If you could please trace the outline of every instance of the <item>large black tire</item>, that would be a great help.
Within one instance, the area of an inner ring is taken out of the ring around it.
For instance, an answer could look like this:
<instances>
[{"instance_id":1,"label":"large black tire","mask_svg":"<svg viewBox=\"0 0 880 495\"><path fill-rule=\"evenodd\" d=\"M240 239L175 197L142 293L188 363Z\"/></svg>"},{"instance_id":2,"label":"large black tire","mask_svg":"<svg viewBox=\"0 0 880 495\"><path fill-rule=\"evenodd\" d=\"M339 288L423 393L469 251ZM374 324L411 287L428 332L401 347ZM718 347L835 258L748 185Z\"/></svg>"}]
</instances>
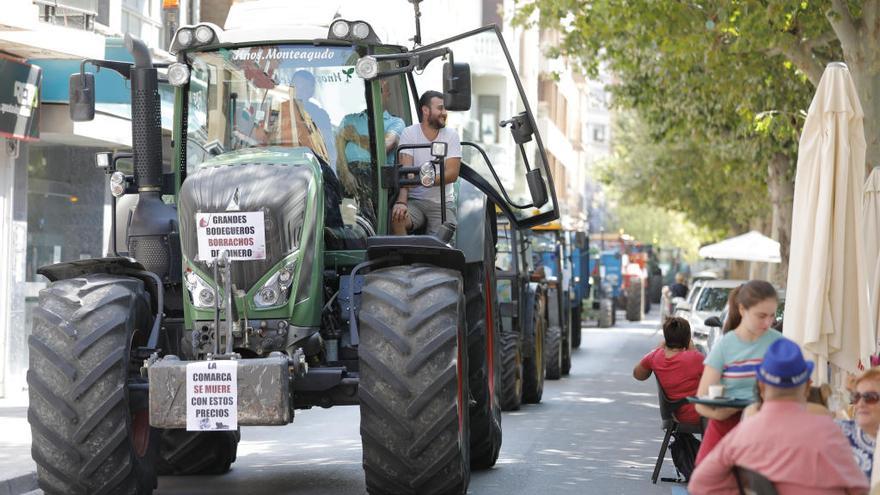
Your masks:
<instances>
[{"instance_id":1,"label":"large black tire","mask_svg":"<svg viewBox=\"0 0 880 495\"><path fill-rule=\"evenodd\" d=\"M608 328L614 325L614 305L612 299L604 298L599 300L598 321L598 328Z\"/></svg>"},{"instance_id":2,"label":"large black tire","mask_svg":"<svg viewBox=\"0 0 880 495\"><path fill-rule=\"evenodd\" d=\"M236 458L240 435L240 431L195 432L182 429L161 429L159 455L157 462L157 474L162 475L218 475L228 472Z\"/></svg>"},{"instance_id":3,"label":"large black tire","mask_svg":"<svg viewBox=\"0 0 880 495\"><path fill-rule=\"evenodd\" d=\"M502 371L500 353L500 317L496 291L497 285L494 266L495 250L491 227L496 220L486 218L484 234L484 260L489 260L485 266L482 262L469 263L465 268L465 288L468 342L469 384L471 396L474 402L470 410L471 456L471 467L475 469L486 469L494 466L499 454L502 441L500 392Z\"/></svg>"},{"instance_id":4,"label":"large black tire","mask_svg":"<svg viewBox=\"0 0 880 495\"><path fill-rule=\"evenodd\" d=\"M514 331L502 331L500 344L502 368L500 400L502 410L507 411L519 410L523 397L523 368L522 341L518 332Z\"/></svg>"},{"instance_id":5,"label":"large black tire","mask_svg":"<svg viewBox=\"0 0 880 495\"><path fill-rule=\"evenodd\" d=\"M583 304L581 302L577 302L572 308L571 317L571 326L572 348L576 349L580 348L581 344L582 330L581 332Z\"/></svg>"},{"instance_id":6,"label":"large black tire","mask_svg":"<svg viewBox=\"0 0 880 495\"><path fill-rule=\"evenodd\" d=\"M570 308L571 304L567 293L564 293L564 300L562 318L562 339L561 343L562 349L562 362L560 371L563 376L567 376L570 372L571 367L572 339L571 310Z\"/></svg>"},{"instance_id":7,"label":"large black tire","mask_svg":"<svg viewBox=\"0 0 880 495\"><path fill-rule=\"evenodd\" d=\"M545 346L546 379L553 380L557 380L561 378L562 374L562 329L558 326L552 326L547 329Z\"/></svg>"},{"instance_id":8,"label":"large black tire","mask_svg":"<svg viewBox=\"0 0 880 495\"><path fill-rule=\"evenodd\" d=\"M462 280L459 272L430 265L404 265L376 270L366 275L359 315L360 343L359 347L360 377L359 391L363 458L367 489L370 494L466 494L470 476L467 361Z\"/></svg>"},{"instance_id":9,"label":"large black tire","mask_svg":"<svg viewBox=\"0 0 880 495\"><path fill-rule=\"evenodd\" d=\"M152 322L148 295L141 281L133 278L103 274L89 274L78 278L54 282L40 292L38 307L34 310L34 328L28 340L30 353L27 380L29 387L28 417L32 434L32 455L37 467L38 486L47 494L149 494L156 486L155 458L158 445L157 431L149 427L146 393L130 393L128 383L139 381L139 363L131 359L131 350L145 344Z\"/></svg>"},{"instance_id":10,"label":"large black tire","mask_svg":"<svg viewBox=\"0 0 880 495\"><path fill-rule=\"evenodd\" d=\"M545 374L546 372L544 351L546 328L545 303L543 294L539 292L535 295L530 319L526 322L527 326L524 330L523 351L523 402L531 404L539 403L542 398Z\"/></svg>"},{"instance_id":11,"label":"large black tire","mask_svg":"<svg viewBox=\"0 0 880 495\"><path fill-rule=\"evenodd\" d=\"M627 290L626 305L626 319L629 321L641 321L643 317L644 301L644 290L640 279L633 279L630 284Z\"/></svg>"}]
</instances>

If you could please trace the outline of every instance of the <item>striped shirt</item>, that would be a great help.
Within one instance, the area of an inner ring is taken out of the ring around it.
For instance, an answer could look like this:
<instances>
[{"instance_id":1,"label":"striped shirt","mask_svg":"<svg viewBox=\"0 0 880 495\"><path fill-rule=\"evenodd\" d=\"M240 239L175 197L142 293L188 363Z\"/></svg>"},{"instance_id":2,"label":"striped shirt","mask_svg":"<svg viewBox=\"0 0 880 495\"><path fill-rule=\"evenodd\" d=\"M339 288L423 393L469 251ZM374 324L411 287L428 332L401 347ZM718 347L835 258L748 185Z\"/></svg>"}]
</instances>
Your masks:
<instances>
[{"instance_id":1,"label":"striped shirt","mask_svg":"<svg viewBox=\"0 0 880 495\"><path fill-rule=\"evenodd\" d=\"M724 387L724 396L732 398L754 400L755 375L767 349L773 342L782 337L781 333L773 329L769 329L754 342L746 342L740 339L734 331L727 332L713 348L703 363L713 368L721 373L721 383Z\"/></svg>"}]
</instances>

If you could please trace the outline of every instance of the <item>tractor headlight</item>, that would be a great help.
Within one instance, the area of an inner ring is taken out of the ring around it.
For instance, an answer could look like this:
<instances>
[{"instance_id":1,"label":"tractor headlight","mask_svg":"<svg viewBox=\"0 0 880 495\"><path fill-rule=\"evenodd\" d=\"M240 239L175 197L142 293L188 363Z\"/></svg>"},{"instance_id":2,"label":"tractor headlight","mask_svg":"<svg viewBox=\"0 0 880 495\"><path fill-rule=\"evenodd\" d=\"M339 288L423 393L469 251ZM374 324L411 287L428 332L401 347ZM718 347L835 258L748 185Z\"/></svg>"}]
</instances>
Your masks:
<instances>
[{"instance_id":1,"label":"tractor headlight","mask_svg":"<svg viewBox=\"0 0 880 495\"><path fill-rule=\"evenodd\" d=\"M168 67L167 76L169 82L172 86L179 87L184 85L189 82L190 72L186 64L180 63L173 63Z\"/></svg>"},{"instance_id":2,"label":"tractor headlight","mask_svg":"<svg viewBox=\"0 0 880 495\"><path fill-rule=\"evenodd\" d=\"M373 56L366 56L359 59L356 63L355 72L356 70L357 75L363 79L368 80L375 78L378 72L378 62Z\"/></svg>"},{"instance_id":3,"label":"tractor headlight","mask_svg":"<svg viewBox=\"0 0 880 495\"><path fill-rule=\"evenodd\" d=\"M194 36L196 40L199 44L206 44L210 42L214 39L215 35L213 29L206 25L199 25L195 30Z\"/></svg>"},{"instance_id":4,"label":"tractor headlight","mask_svg":"<svg viewBox=\"0 0 880 495\"><path fill-rule=\"evenodd\" d=\"M272 275L254 295L254 304L259 308L266 308L286 304L289 298L290 292L290 288L294 278L296 265L296 261L291 261L276 273Z\"/></svg>"},{"instance_id":5,"label":"tractor headlight","mask_svg":"<svg viewBox=\"0 0 880 495\"><path fill-rule=\"evenodd\" d=\"M126 184L125 173L118 171L111 173L110 180L110 190L112 195L117 198L121 196L125 193L126 188Z\"/></svg>"},{"instance_id":6,"label":"tractor headlight","mask_svg":"<svg viewBox=\"0 0 880 495\"><path fill-rule=\"evenodd\" d=\"M333 36L337 38L346 38L348 35L350 30L350 26L348 22L340 19L332 23L330 30Z\"/></svg>"},{"instance_id":7,"label":"tractor headlight","mask_svg":"<svg viewBox=\"0 0 880 495\"><path fill-rule=\"evenodd\" d=\"M182 28L178 30L176 37L178 43L182 48L186 48L190 46L193 42L194 37L192 29L186 28Z\"/></svg>"},{"instance_id":8,"label":"tractor headlight","mask_svg":"<svg viewBox=\"0 0 880 495\"><path fill-rule=\"evenodd\" d=\"M360 21L354 23L351 29L354 38L362 40L366 39L369 35L371 30L368 24L364 22Z\"/></svg>"},{"instance_id":9,"label":"tractor headlight","mask_svg":"<svg viewBox=\"0 0 880 495\"><path fill-rule=\"evenodd\" d=\"M197 274L191 270L187 270L185 277L185 285L190 294L191 300L195 307L204 309L209 308L214 308L216 301L216 294L214 289L210 284Z\"/></svg>"}]
</instances>

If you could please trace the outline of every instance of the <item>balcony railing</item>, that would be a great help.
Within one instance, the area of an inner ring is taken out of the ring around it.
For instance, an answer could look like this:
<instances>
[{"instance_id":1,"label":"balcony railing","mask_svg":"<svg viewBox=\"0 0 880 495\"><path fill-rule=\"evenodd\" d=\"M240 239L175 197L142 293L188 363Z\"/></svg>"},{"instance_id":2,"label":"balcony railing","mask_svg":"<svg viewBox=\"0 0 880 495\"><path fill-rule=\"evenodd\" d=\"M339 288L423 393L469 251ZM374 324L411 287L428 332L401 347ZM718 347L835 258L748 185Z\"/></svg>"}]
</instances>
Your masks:
<instances>
[{"instance_id":1,"label":"balcony railing","mask_svg":"<svg viewBox=\"0 0 880 495\"><path fill-rule=\"evenodd\" d=\"M97 16L98 4L98 0L33 0L33 3L40 7L40 14L43 21L48 23L70 27L78 28L90 31L94 29L94 23Z\"/></svg>"}]
</instances>

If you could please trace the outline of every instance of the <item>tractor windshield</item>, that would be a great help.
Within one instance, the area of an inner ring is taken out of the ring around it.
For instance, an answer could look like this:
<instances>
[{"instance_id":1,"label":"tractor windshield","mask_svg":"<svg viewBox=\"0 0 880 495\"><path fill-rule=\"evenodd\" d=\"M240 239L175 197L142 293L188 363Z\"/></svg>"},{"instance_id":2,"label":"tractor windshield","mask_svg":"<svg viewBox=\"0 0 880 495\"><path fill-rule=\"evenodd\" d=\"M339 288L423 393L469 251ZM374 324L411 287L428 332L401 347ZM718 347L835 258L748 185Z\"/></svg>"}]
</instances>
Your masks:
<instances>
[{"instance_id":1,"label":"tractor windshield","mask_svg":"<svg viewBox=\"0 0 880 495\"><path fill-rule=\"evenodd\" d=\"M191 70L187 125L188 147L188 173L194 172L207 157L242 148L274 146L309 148L334 170L339 152L338 142L342 138L343 122L362 120L364 125L354 127L364 132L358 141L369 157L369 137L366 115L365 85L355 73L354 66L358 56L351 47L303 45L263 45L257 46L186 54Z\"/></svg>"}]
</instances>

